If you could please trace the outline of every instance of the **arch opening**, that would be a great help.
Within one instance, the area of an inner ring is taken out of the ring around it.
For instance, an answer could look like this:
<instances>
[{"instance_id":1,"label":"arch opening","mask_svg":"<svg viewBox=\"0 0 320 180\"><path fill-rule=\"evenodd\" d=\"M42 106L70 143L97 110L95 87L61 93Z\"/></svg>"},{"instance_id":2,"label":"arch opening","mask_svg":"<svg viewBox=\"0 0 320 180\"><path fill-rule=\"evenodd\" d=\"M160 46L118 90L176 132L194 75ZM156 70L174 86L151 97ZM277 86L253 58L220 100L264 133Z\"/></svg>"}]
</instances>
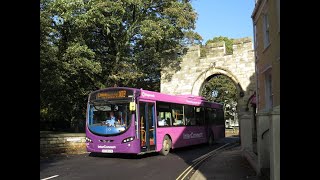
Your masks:
<instances>
[{"instance_id":1,"label":"arch opening","mask_svg":"<svg viewBox=\"0 0 320 180\"><path fill-rule=\"evenodd\" d=\"M223 104L224 109L225 123L226 128L237 128L239 127L238 110L238 101L241 96L240 95L242 91L241 86L231 78L221 73L217 73L209 76L204 80L201 86L199 91L199 95L205 97L207 100L217 102Z\"/></svg>"}]
</instances>

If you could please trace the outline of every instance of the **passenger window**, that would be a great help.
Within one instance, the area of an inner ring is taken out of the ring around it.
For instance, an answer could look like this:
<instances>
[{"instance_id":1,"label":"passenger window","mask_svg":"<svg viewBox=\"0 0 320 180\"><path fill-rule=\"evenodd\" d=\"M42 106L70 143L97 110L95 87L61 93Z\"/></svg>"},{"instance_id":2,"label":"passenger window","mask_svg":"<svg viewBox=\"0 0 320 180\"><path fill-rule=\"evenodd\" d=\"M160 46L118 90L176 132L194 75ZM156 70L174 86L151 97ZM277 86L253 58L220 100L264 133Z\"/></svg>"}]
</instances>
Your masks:
<instances>
[{"instance_id":1,"label":"passenger window","mask_svg":"<svg viewBox=\"0 0 320 180\"><path fill-rule=\"evenodd\" d=\"M185 117L186 125L190 126L192 125L196 125L196 121L194 115L194 111L195 107L186 105L184 106L185 108Z\"/></svg>"},{"instance_id":2,"label":"passenger window","mask_svg":"<svg viewBox=\"0 0 320 180\"><path fill-rule=\"evenodd\" d=\"M178 126L185 125L184 110L183 106L181 105L174 105L172 108L173 121L173 125L176 126Z\"/></svg>"},{"instance_id":3,"label":"passenger window","mask_svg":"<svg viewBox=\"0 0 320 180\"><path fill-rule=\"evenodd\" d=\"M171 126L171 112L158 112L158 126Z\"/></svg>"},{"instance_id":4,"label":"passenger window","mask_svg":"<svg viewBox=\"0 0 320 180\"><path fill-rule=\"evenodd\" d=\"M203 124L204 120L204 108L202 107L195 107L195 115L196 125L203 125L204 123Z\"/></svg>"}]
</instances>

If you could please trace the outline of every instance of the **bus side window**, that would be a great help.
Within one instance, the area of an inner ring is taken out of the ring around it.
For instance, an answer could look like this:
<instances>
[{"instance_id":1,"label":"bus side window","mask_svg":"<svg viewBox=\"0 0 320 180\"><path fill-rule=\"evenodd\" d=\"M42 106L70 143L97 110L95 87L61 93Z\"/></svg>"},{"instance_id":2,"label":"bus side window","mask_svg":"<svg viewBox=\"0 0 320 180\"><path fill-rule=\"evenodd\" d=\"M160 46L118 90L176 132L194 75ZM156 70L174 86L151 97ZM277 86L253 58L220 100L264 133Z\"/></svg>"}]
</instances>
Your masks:
<instances>
[{"instance_id":1,"label":"bus side window","mask_svg":"<svg viewBox=\"0 0 320 180\"><path fill-rule=\"evenodd\" d=\"M165 112L165 114L166 126L172 126L172 119L171 112Z\"/></svg>"},{"instance_id":2,"label":"bus side window","mask_svg":"<svg viewBox=\"0 0 320 180\"><path fill-rule=\"evenodd\" d=\"M174 120L173 124L174 126L178 126L185 125L184 121L184 117L183 106L181 105L176 105L172 107L172 112Z\"/></svg>"},{"instance_id":3,"label":"bus side window","mask_svg":"<svg viewBox=\"0 0 320 180\"><path fill-rule=\"evenodd\" d=\"M157 102L157 112L159 113L158 116L158 126L171 126L171 121L172 117L171 116L171 112L170 103Z\"/></svg>"},{"instance_id":4,"label":"bus side window","mask_svg":"<svg viewBox=\"0 0 320 180\"><path fill-rule=\"evenodd\" d=\"M164 112L158 112L158 126L165 126Z\"/></svg>"},{"instance_id":5,"label":"bus side window","mask_svg":"<svg viewBox=\"0 0 320 180\"><path fill-rule=\"evenodd\" d=\"M192 106L188 105L184 105L184 110L185 120L185 124L189 126L191 125L195 125L194 112L195 108Z\"/></svg>"},{"instance_id":6,"label":"bus side window","mask_svg":"<svg viewBox=\"0 0 320 180\"><path fill-rule=\"evenodd\" d=\"M203 113L203 108L197 107L195 107L195 125L203 125L203 117L204 111Z\"/></svg>"}]
</instances>

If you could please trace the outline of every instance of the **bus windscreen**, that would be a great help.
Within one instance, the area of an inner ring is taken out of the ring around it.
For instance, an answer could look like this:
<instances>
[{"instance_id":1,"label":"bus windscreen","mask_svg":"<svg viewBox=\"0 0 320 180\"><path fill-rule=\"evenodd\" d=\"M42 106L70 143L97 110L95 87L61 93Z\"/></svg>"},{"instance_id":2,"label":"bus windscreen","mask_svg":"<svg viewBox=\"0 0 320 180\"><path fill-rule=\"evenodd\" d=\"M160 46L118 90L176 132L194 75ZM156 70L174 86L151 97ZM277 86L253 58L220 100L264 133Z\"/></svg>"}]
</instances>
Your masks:
<instances>
[{"instance_id":1,"label":"bus windscreen","mask_svg":"<svg viewBox=\"0 0 320 180\"><path fill-rule=\"evenodd\" d=\"M131 117L130 108L130 103L133 99L133 91L129 90L119 89L113 89L111 90L106 90L94 92L90 95L89 108L89 112L88 127L91 132L95 134L102 135L114 135L119 134L127 130L130 124Z\"/></svg>"}]
</instances>

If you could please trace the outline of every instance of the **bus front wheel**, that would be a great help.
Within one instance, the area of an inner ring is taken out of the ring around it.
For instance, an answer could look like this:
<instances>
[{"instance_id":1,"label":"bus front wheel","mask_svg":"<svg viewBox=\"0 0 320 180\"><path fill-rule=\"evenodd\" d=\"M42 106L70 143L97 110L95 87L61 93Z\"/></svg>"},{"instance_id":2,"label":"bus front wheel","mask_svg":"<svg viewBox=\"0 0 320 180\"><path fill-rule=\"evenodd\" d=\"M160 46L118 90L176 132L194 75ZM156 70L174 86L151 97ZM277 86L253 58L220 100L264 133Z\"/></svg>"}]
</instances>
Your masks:
<instances>
[{"instance_id":1,"label":"bus front wheel","mask_svg":"<svg viewBox=\"0 0 320 180\"><path fill-rule=\"evenodd\" d=\"M162 147L162 148L160 152L160 154L166 156L169 152L171 148L171 144L172 144L171 140L166 134L163 140Z\"/></svg>"}]
</instances>

